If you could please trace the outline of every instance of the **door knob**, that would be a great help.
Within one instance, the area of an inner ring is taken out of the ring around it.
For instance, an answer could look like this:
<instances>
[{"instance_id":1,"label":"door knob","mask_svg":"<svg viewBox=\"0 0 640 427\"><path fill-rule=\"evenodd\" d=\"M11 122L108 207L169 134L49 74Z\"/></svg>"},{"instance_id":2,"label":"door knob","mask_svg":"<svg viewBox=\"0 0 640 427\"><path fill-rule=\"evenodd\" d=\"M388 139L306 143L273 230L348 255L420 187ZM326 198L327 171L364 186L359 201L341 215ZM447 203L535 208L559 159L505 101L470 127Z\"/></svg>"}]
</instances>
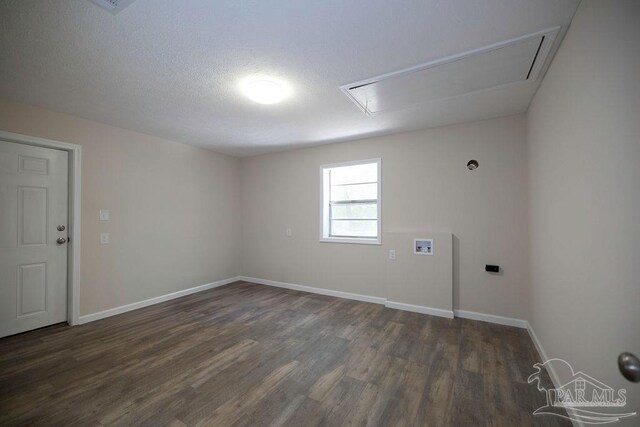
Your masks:
<instances>
[{"instance_id":1,"label":"door knob","mask_svg":"<svg viewBox=\"0 0 640 427\"><path fill-rule=\"evenodd\" d=\"M618 360L618 364L620 371L624 377L628 380L632 382L640 382L640 360L633 354L628 352L624 352L619 355Z\"/></svg>"},{"instance_id":2,"label":"door knob","mask_svg":"<svg viewBox=\"0 0 640 427\"><path fill-rule=\"evenodd\" d=\"M66 243L66 239L64 238L58 238L56 241L56 242L58 245L62 245L62 244Z\"/></svg>"}]
</instances>

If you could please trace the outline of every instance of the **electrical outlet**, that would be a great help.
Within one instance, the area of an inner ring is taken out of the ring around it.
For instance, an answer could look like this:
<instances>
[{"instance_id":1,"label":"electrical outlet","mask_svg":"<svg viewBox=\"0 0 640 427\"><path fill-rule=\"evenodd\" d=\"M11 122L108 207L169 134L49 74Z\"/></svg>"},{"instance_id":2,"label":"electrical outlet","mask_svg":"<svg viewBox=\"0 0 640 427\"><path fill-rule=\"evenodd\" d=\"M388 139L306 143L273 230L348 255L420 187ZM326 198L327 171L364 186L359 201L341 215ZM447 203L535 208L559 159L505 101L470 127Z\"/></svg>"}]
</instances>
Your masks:
<instances>
[{"instance_id":1,"label":"electrical outlet","mask_svg":"<svg viewBox=\"0 0 640 427\"><path fill-rule=\"evenodd\" d=\"M109 233L101 233L100 236L100 244L109 244L110 242L110 240Z\"/></svg>"},{"instance_id":2,"label":"electrical outlet","mask_svg":"<svg viewBox=\"0 0 640 427\"><path fill-rule=\"evenodd\" d=\"M396 250L389 250L389 259L392 260L396 260Z\"/></svg>"}]
</instances>

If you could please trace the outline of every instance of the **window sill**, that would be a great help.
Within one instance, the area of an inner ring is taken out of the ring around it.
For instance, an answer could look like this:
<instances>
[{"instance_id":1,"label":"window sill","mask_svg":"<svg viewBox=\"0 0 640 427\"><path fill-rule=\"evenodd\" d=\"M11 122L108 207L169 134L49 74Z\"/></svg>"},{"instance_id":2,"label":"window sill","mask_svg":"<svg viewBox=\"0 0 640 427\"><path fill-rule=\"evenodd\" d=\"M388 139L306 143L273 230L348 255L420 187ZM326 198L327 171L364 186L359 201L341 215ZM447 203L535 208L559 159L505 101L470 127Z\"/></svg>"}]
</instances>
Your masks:
<instances>
[{"instance_id":1,"label":"window sill","mask_svg":"<svg viewBox=\"0 0 640 427\"><path fill-rule=\"evenodd\" d=\"M374 245L381 245L381 239L353 238L340 238L328 237L324 237L320 239L320 243L342 243L353 244Z\"/></svg>"}]
</instances>

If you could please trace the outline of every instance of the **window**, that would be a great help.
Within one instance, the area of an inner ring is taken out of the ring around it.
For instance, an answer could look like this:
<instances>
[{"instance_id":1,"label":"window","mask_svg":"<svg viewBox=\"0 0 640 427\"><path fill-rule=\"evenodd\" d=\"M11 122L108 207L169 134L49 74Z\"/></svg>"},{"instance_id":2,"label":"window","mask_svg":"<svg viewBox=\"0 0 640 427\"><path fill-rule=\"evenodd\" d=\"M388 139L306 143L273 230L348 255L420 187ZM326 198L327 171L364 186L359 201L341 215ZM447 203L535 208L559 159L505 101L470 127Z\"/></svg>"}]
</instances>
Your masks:
<instances>
[{"instance_id":1,"label":"window","mask_svg":"<svg viewBox=\"0 0 640 427\"><path fill-rule=\"evenodd\" d=\"M381 244L381 159L369 160L321 166L321 241L332 242L376 244Z\"/></svg>"}]
</instances>

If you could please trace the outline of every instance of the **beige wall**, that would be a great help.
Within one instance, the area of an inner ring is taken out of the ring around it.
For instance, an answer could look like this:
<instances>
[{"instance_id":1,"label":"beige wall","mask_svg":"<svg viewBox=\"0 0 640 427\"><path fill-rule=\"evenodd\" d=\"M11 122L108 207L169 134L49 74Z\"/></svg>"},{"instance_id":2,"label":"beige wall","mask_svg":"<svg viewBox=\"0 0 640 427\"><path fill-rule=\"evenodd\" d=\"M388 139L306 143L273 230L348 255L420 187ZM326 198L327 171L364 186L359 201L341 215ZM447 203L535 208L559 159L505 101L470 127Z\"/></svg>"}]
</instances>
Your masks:
<instances>
[{"instance_id":1,"label":"beige wall","mask_svg":"<svg viewBox=\"0 0 640 427\"><path fill-rule=\"evenodd\" d=\"M570 29L529 110L528 118L531 224L531 323L549 357L564 358L579 369L614 387L627 387L630 405L626 409L640 411L640 386L625 381L617 371L616 356L624 350L640 353L640 169L640 1L595 1L583 0Z\"/></svg>"},{"instance_id":2,"label":"beige wall","mask_svg":"<svg viewBox=\"0 0 640 427\"><path fill-rule=\"evenodd\" d=\"M237 238L240 234L238 159L197 148L6 100L0 100L0 129L8 131L74 143L82 146L82 245L80 313L84 315L235 276L240 272L240 250ZM105 223L98 220L99 209L110 209L111 220ZM99 232L110 232L111 245L99 245Z\"/></svg>"},{"instance_id":3,"label":"beige wall","mask_svg":"<svg viewBox=\"0 0 640 427\"><path fill-rule=\"evenodd\" d=\"M384 233L408 231L445 231L454 233L454 306L461 309L523 319L527 317L528 247L526 192L526 130L524 115L503 118L259 156L241 159L242 185L243 274L247 276L386 298L384 283L388 248ZM382 157L382 210L383 246L373 246L319 242L319 166L323 164ZM490 275L483 270L486 263L500 264L504 269L503 275ZM481 167L472 173L466 169L466 162L477 158ZM286 238L285 228L292 228L294 237Z\"/></svg>"},{"instance_id":4,"label":"beige wall","mask_svg":"<svg viewBox=\"0 0 640 427\"><path fill-rule=\"evenodd\" d=\"M454 233L454 307L466 310L526 319L527 269L524 116L517 116L239 160L197 148L10 101L0 99L0 129L25 134L76 143L83 146L81 315L85 315L237 275L243 275L386 298L387 240L382 247L319 243L319 164L380 156L383 160L383 233L441 231ZM504 275L489 275L482 270L485 263L500 263L504 268ZM466 162L473 157L480 161L480 168L472 173L465 169ZM111 245L99 245L99 232L110 232ZM99 209L111 210L110 222L98 221ZM293 228L293 238L285 238L285 228Z\"/></svg>"}]
</instances>

